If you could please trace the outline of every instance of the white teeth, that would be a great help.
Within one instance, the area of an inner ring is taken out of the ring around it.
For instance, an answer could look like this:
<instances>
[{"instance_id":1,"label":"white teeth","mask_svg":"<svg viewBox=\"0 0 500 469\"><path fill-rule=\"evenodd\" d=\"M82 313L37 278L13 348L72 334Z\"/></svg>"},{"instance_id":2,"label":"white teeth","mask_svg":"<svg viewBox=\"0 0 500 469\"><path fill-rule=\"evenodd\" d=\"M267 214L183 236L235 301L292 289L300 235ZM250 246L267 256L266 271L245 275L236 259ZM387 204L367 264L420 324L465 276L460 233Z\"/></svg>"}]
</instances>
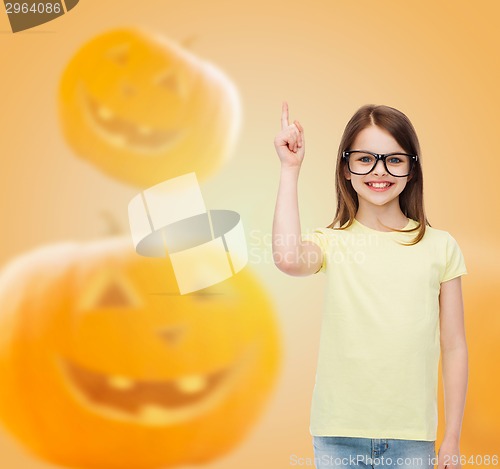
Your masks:
<instances>
[{"instance_id":1,"label":"white teeth","mask_svg":"<svg viewBox=\"0 0 500 469\"><path fill-rule=\"evenodd\" d=\"M139 410L138 414L140 418L146 421L151 424L165 422L170 416L168 412L163 408L159 406L155 405L143 405Z\"/></svg>"},{"instance_id":2,"label":"white teeth","mask_svg":"<svg viewBox=\"0 0 500 469\"><path fill-rule=\"evenodd\" d=\"M369 183L367 184L373 187L380 188L384 188L389 186L391 184L389 183Z\"/></svg>"},{"instance_id":3,"label":"white teeth","mask_svg":"<svg viewBox=\"0 0 500 469\"><path fill-rule=\"evenodd\" d=\"M185 393L194 393L204 389L206 385L206 380L204 376L200 375L194 375L188 376L176 380L176 384L179 390Z\"/></svg>"},{"instance_id":4,"label":"white teeth","mask_svg":"<svg viewBox=\"0 0 500 469\"><path fill-rule=\"evenodd\" d=\"M201 375L192 375L177 379L175 382L178 389L187 394L198 392L204 389L207 384L205 377ZM127 390L134 387L134 381L124 376L113 375L108 377L108 384L109 386L119 390Z\"/></svg>"},{"instance_id":5,"label":"white teeth","mask_svg":"<svg viewBox=\"0 0 500 469\"><path fill-rule=\"evenodd\" d=\"M109 109L103 106L99 106L97 113L101 119L108 121L113 117L113 112Z\"/></svg>"},{"instance_id":6,"label":"white teeth","mask_svg":"<svg viewBox=\"0 0 500 469\"><path fill-rule=\"evenodd\" d=\"M134 382L128 378L122 376L118 376L114 375L116 376L109 376L108 379L108 385L111 387L121 390L126 390L131 388L134 386Z\"/></svg>"}]
</instances>

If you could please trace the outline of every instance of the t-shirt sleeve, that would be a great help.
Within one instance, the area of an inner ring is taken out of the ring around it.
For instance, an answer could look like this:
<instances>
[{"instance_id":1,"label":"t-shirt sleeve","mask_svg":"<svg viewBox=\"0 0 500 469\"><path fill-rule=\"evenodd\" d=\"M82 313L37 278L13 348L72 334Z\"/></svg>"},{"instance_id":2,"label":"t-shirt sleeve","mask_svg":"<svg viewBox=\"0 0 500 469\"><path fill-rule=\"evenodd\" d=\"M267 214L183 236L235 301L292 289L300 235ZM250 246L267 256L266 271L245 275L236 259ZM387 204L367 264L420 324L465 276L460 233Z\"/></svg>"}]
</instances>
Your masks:
<instances>
[{"instance_id":1,"label":"t-shirt sleeve","mask_svg":"<svg viewBox=\"0 0 500 469\"><path fill-rule=\"evenodd\" d=\"M449 234L448 235L446 250L446 263L443 274L441 279L441 283L462 275L468 274L464 258L460 248L456 240Z\"/></svg>"},{"instance_id":2,"label":"t-shirt sleeve","mask_svg":"<svg viewBox=\"0 0 500 469\"><path fill-rule=\"evenodd\" d=\"M316 244L320 247L322 254L322 264L320 268L316 273L321 272L325 273L327 266L328 239L327 235L321 228L317 228L312 231L313 232L302 234L302 241L310 241Z\"/></svg>"}]
</instances>

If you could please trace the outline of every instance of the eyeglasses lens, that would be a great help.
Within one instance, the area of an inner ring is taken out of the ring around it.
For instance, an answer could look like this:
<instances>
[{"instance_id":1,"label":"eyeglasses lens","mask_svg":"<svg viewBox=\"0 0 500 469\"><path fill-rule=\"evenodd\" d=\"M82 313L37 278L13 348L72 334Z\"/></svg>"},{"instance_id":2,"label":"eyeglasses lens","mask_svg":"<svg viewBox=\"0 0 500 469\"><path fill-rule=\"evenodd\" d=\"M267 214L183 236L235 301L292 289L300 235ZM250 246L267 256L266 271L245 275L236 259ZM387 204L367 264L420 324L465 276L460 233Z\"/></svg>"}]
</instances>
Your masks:
<instances>
[{"instance_id":1,"label":"eyeglasses lens","mask_svg":"<svg viewBox=\"0 0 500 469\"><path fill-rule=\"evenodd\" d=\"M352 152L348 158L349 169L355 173L362 174L368 174L374 166L376 158L372 155L368 153ZM396 155L387 156L385 160L389 173L395 176L404 176L410 173L411 157L403 154L394 154Z\"/></svg>"}]
</instances>

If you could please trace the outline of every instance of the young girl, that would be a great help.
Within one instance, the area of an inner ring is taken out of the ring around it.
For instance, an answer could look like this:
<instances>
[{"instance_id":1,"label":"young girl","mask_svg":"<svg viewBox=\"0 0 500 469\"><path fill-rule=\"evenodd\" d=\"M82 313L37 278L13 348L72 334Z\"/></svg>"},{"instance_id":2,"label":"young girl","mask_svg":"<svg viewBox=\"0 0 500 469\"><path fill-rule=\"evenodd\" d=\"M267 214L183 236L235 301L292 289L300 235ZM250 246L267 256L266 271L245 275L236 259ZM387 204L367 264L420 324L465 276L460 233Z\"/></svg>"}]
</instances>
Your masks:
<instances>
[{"instance_id":1,"label":"young girl","mask_svg":"<svg viewBox=\"0 0 500 469\"><path fill-rule=\"evenodd\" d=\"M288 104L283 102L281 129L274 142L281 164L281 174L273 225L273 255L276 266L288 275L303 276L321 272L327 274L327 288L321 328L316 378L313 393L310 424L316 467L365 467L432 468L436 462L439 469L461 468L459 444L467 385L468 355L464 329L461 276L467 273L463 256L455 239L446 231L431 227L424 210L422 161L418 139L413 126L405 114L388 106L365 105L358 110L347 124L338 149L335 178L337 201L336 214L331 224L307 234L302 234L298 210L297 182L305 151L304 131L298 120L289 125ZM436 460L438 365L441 352L445 398L445 434Z\"/></svg>"}]
</instances>

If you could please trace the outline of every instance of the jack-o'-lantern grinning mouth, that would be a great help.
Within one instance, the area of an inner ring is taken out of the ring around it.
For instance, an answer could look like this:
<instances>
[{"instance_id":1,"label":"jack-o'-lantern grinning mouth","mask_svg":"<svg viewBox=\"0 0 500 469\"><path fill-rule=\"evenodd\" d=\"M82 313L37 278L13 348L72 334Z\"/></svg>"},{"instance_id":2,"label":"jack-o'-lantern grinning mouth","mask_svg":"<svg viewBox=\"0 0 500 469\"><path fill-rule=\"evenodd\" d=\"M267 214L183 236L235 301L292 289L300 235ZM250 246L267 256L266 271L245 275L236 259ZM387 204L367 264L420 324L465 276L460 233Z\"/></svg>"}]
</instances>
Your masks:
<instances>
[{"instance_id":1,"label":"jack-o'-lantern grinning mouth","mask_svg":"<svg viewBox=\"0 0 500 469\"><path fill-rule=\"evenodd\" d=\"M87 368L77 364L72 360L60 358L58 362L66 381L70 386L72 391L85 406L111 418L133 420L148 425L167 425L192 419L214 406L224 398L255 358L256 347L250 347L233 365L219 369L211 373L186 375L168 380L139 380L121 375L114 375L91 371Z\"/></svg>"},{"instance_id":2,"label":"jack-o'-lantern grinning mouth","mask_svg":"<svg viewBox=\"0 0 500 469\"><path fill-rule=\"evenodd\" d=\"M90 126L106 140L116 147L124 147L129 148L135 151L147 154L155 151L165 151L174 146L186 134L186 130L158 130L146 125L139 125L128 120L121 118L108 107L100 103L87 92L82 85L80 88L81 104L84 110L84 114Z\"/></svg>"}]
</instances>

